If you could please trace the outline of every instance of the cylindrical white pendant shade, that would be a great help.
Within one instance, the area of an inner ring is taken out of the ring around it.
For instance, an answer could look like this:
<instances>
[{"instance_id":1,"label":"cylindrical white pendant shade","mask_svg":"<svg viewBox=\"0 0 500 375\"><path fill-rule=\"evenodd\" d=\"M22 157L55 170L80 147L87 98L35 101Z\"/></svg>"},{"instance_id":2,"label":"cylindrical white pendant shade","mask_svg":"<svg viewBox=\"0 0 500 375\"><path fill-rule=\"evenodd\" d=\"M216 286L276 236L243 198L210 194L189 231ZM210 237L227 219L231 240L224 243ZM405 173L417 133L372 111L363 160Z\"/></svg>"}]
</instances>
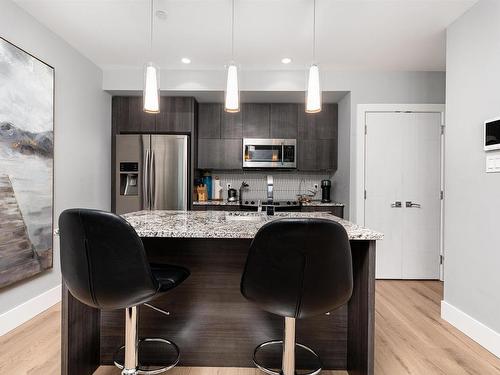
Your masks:
<instances>
[{"instance_id":1,"label":"cylindrical white pendant shade","mask_svg":"<svg viewBox=\"0 0 500 375\"><path fill-rule=\"evenodd\" d=\"M319 74L319 69L317 65L314 64L310 66L309 72L308 83L306 95L306 113L316 113L321 111L321 105L322 107L321 98L321 94Z\"/></svg>"},{"instance_id":2,"label":"cylindrical white pendant shade","mask_svg":"<svg viewBox=\"0 0 500 375\"><path fill-rule=\"evenodd\" d=\"M238 77L238 70L236 65L230 64L227 69L227 78L225 96L225 105L224 110L227 112L235 113L240 111L240 107Z\"/></svg>"},{"instance_id":3,"label":"cylindrical white pendant shade","mask_svg":"<svg viewBox=\"0 0 500 375\"><path fill-rule=\"evenodd\" d=\"M159 113L160 111L159 98L160 100L160 82L159 69L152 63L147 63L144 69L144 79L143 102L143 111L151 113Z\"/></svg>"}]
</instances>

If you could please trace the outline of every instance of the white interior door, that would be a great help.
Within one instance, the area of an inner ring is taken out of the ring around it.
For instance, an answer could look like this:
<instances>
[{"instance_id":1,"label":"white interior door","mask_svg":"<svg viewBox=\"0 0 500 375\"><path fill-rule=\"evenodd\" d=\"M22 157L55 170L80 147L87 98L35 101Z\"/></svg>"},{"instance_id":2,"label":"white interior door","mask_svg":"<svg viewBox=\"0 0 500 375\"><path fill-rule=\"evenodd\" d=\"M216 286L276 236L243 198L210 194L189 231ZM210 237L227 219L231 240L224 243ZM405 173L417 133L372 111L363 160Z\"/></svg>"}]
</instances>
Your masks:
<instances>
[{"instance_id":1,"label":"white interior door","mask_svg":"<svg viewBox=\"0 0 500 375\"><path fill-rule=\"evenodd\" d=\"M365 181L366 198L365 203L365 225L385 234L384 240L377 242L376 273L378 278L402 278L402 269L403 225L402 194L403 196L402 174L398 172L403 169L403 160L401 156L403 152L403 128L401 124L402 115L398 114L386 113L368 113L367 119L369 139L366 143L366 154L365 166L366 170ZM372 130L376 127L377 131Z\"/></svg>"},{"instance_id":2,"label":"white interior door","mask_svg":"<svg viewBox=\"0 0 500 375\"><path fill-rule=\"evenodd\" d=\"M402 272L403 278L416 279L439 279L440 254L441 210L440 194L441 190L441 113L411 113L405 122L404 147L403 158L404 162L403 173L403 194L404 200L403 231L404 235Z\"/></svg>"},{"instance_id":3,"label":"white interior door","mask_svg":"<svg viewBox=\"0 0 500 375\"><path fill-rule=\"evenodd\" d=\"M365 187L366 191L365 212L365 226L384 232L385 238L377 244L377 255L376 274L377 278L399 279L439 279L441 203L440 205L441 177L441 113L376 113L366 114Z\"/></svg>"}]
</instances>

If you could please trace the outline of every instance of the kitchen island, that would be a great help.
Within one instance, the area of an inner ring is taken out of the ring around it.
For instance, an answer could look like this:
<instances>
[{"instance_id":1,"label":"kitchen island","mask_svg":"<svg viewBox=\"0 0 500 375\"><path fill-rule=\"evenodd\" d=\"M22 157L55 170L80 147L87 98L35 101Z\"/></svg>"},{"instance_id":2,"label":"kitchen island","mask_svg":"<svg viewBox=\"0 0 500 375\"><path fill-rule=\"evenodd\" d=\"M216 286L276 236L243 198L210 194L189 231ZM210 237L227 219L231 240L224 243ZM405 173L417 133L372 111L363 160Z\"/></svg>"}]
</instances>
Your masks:
<instances>
[{"instance_id":1,"label":"kitchen island","mask_svg":"<svg viewBox=\"0 0 500 375\"><path fill-rule=\"evenodd\" d=\"M337 221L345 227L351 243L354 281L353 296L347 305L322 316L300 320L297 324L297 340L315 349L321 357L325 369L347 369L350 374L373 374L375 242L383 237L380 233L366 229L326 213L280 213L274 216L245 212L203 211L142 211L124 215L142 239L150 262L178 264L190 268L191 276L180 286L154 301L153 305L169 312L169 317L143 306L140 312L139 333L141 337L165 337L177 343L181 351L180 366L239 367L253 367L252 356L255 346L270 339L279 339L282 335L283 319L260 310L241 296L239 289L240 280L250 243L261 226L270 221L286 217L313 217ZM100 311L84 305L77 300L63 287L62 346L62 375L91 374L101 364L112 364L113 352L124 343L124 311ZM159 363L164 355L146 347L143 354L146 363ZM279 366L280 352L268 352L263 359L270 366ZM312 359L298 350L297 363L309 368L315 365Z\"/></svg>"}]
</instances>

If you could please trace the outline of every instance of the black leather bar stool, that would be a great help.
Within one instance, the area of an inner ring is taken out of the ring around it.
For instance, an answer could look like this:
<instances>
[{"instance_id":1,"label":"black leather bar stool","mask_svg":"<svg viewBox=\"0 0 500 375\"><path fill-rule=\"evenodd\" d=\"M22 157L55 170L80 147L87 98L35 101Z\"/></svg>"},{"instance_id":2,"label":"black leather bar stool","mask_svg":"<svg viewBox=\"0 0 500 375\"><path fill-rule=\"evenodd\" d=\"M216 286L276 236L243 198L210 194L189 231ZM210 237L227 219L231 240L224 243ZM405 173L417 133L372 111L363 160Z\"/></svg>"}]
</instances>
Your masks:
<instances>
[{"instance_id":1,"label":"black leather bar stool","mask_svg":"<svg viewBox=\"0 0 500 375\"><path fill-rule=\"evenodd\" d=\"M150 301L182 283L190 274L186 268L170 265L149 263L141 240L127 221L112 213L86 209L70 209L63 212L59 218L61 268L63 279L68 289L74 297L83 303L98 309L125 309L125 346L121 348L125 350L125 364L114 363L122 370L122 375L145 374L156 374L174 367L178 362L180 353L178 347L168 340L157 338L142 340L146 341L155 341L172 346L176 352L176 358L173 363L152 371L139 367L138 352L139 345L138 334L138 305L145 304Z\"/></svg>"},{"instance_id":2,"label":"black leather bar stool","mask_svg":"<svg viewBox=\"0 0 500 375\"><path fill-rule=\"evenodd\" d=\"M351 248L347 234L342 225L326 219L280 219L264 225L258 232L251 245L241 283L241 291L244 297L265 311L284 317L284 340L275 340L263 343L256 347L253 358L255 365L261 370L272 375L295 375L295 346L305 349L319 357L311 348L295 343L295 321L299 319L324 314L334 310L348 302L352 294L353 285ZM283 345L282 364L282 371L278 372L260 365L255 357L261 348L275 344ZM318 374L322 368L320 360L319 367L307 374Z\"/></svg>"}]
</instances>

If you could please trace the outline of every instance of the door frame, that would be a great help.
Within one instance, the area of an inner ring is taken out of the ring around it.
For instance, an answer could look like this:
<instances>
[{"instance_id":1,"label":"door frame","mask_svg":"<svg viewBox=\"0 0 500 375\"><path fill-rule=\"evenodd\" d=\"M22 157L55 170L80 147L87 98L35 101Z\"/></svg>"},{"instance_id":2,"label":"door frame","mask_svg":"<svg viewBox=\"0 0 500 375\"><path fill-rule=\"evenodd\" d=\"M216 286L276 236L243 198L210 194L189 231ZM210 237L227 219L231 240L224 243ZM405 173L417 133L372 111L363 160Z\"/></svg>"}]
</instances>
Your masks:
<instances>
[{"instance_id":1,"label":"door frame","mask_svg":"<svg viewBox=\"0 0 500 375\"><path fill-rule=\"evenodd\" d=\"M441 116L441 124L442 128L441 137L441 179L440 183L443 196L441 200L440 215L441 228L440 229L440 253L441 257L440 272L440 280L444 282L444 261L445 257L444 240L444 207L446 195L444 190L445 144L446 125L445 108L445 104L360 104L357 106L356 139L356 150L355 167L356 174L355 178L357 182L354 196L355 202L355 214L356 222L364 226L365 224L365 195L366 159L366 119L368 113L395 113L399 112L416 113L439 113Z\"/></svg>"}]
</instances>

